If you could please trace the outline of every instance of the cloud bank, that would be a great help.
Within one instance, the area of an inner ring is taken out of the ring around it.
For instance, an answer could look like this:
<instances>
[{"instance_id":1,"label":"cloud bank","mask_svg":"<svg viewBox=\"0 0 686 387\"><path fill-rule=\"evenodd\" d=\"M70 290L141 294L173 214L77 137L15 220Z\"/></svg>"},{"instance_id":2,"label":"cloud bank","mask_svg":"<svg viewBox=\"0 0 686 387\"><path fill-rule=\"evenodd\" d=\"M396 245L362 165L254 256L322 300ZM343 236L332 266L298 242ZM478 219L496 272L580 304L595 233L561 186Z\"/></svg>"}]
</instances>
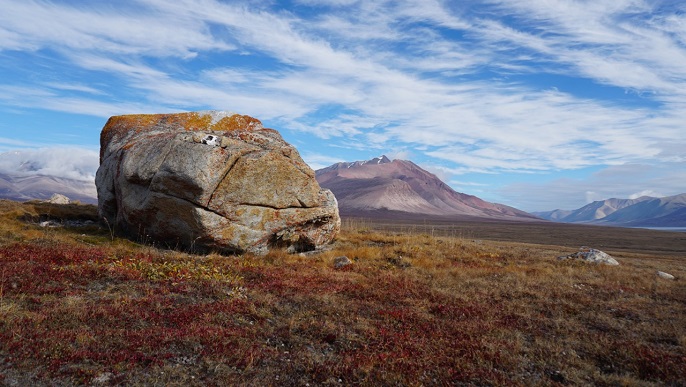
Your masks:
<instances>
[{"instance_id":1,"label":"cloud bank","mask_svg":"<svg viewBox=\"0 0 686 387\"><path fill-rule=\"evenodd\" d=\"M43 175L53 176L89 182L94 182L97 169L99 165L99 153L93 150L73 147L65 148L54 148L28 149L17 151L12 151L0 153L0 173L16 176Z\"/></svg>"}]
</instances>

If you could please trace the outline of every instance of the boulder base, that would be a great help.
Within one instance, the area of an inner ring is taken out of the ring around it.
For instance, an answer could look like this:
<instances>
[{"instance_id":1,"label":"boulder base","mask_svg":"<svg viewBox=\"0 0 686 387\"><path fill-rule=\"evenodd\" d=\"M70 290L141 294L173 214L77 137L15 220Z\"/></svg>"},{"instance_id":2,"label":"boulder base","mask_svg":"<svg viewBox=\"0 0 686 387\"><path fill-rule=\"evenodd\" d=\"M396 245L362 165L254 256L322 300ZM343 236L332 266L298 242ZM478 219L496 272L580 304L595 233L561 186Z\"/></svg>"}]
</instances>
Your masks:
<instances>
[{"instance_id":1,"label":"boulder base","mask_svg":"<svg viewBox=\"0 0 686 387\"><path fill-rule=\"evenodd\" d=\"M170 247L198 248L230 253L266 253L270 247L284 247L296 251L312 250L331 242L341 227L336 199L329 190L321 189L311 168L303 161L295 148L285 142L278 132L263 127L260 121L252 117L219 111L187 113L115 116L110 118L101 133L100 165L96 177L99 215L118 231L141 241L151 241Z\"/></svg>"}]
</instances>

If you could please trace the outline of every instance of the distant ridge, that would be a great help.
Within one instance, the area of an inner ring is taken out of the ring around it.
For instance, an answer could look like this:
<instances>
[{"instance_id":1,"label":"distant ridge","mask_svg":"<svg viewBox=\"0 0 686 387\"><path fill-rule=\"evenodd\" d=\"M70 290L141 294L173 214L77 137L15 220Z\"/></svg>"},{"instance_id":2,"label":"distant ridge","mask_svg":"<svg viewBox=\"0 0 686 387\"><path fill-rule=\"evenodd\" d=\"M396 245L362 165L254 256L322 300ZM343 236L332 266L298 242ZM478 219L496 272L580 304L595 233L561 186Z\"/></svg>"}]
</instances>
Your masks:
<instances>
[{"instance_id":1,"label":"distant ridge","mask_svg":"<svg viewBox=\"0 0 686 387\"><path fill-rule=\"evenodd\" d=\"M392 162L387 156L383 155L382 156L373 158L374 159L364 161L346 162L339 162L319 171L327 170L346 169L353 168L369 164L372 165L376 165L390 163Z\"/></svg>"},{"instance_id":2,"label":"distant ridge","mask_svg":"<svg viewBox=\"0 0 686 387\"><path fill-rule=\"evenodd\" d=\"M317 180L322 187L330 189L336 197L342 214L362 216L367 215L397 217L406 215L414 217L418 215L430 217L473 217L493 219L532 220L537 219L530 214L508 206L487 202L475 196L460 193L455 191L433 174L406 160L391 160L383 155L370 160L350 162L340 162L316 171Z\"/></svg>"},{"instance_id":3,"label":"distant ridge","mask_svg":"<svg viewBox=\"0 0 686 387\"><path fill-rule=\"evenodd\" d=\"M593 222L604 218L617 211L645 200L654 199L653 197L644 196L636 199L621 199L613 198L601 201L595 201L575 210L557 210L545 212L534 212L533 214L546 219L561 222L572 223Z\"/></svg>"},{"instance_id":4,"label":"distant ridge","mask_svg":"<svg viewBox=\"0 0 686 387\"><path fill-rule=\"evenodd\" d=\"M637 227L686 227L686 193L669 197L659 198L645 196L635 199L618 199L614 198L591 203L578 209L569 211L559 210L544 212L536 212L532 214L548 220L569 223L585 223Z\"/></svg>"},{"instance_id":5,"label":"distant ridge","mask_svg":"<svg viewBox=\"0 0 686 387\"><path fill-rule=\"evenodd\" d=\"M90 182L59 177L42 175L36 175L22 176L6 174L0 174L0 199L8 199L18 201L25 201L34 199L45 200L49 199L53 194L58 193L66 196L72 200L77 200L84 203L97 204L97 195L94 181Z\"/></svg>"}]
</instances>

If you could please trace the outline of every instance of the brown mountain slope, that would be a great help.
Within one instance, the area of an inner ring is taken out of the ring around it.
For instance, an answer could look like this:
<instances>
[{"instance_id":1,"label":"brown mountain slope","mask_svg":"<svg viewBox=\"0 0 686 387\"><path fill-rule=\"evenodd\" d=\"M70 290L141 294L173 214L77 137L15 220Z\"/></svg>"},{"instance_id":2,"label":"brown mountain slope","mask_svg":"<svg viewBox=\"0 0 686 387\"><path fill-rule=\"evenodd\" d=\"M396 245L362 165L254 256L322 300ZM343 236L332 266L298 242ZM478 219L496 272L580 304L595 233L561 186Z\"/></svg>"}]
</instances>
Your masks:
<instances>
[{"instance_id":1,"label":"brown mountain slope","mask_svg":"<svg viewBox=\"0 0 686 387\"><path fill-rule=\"evenodd\" d=\"M475 196L456 192L433 174L406 160L390 160L385 156L366 161L359 161L351 163L338 163L323 169L316 171L317 180L322 187L330 189L336 196L341 214L360 215L382 211L443 217L466 216L485 218L533 220L537 218L527 213L504 205L487 202Z\"/></svg>"}]
</instances>

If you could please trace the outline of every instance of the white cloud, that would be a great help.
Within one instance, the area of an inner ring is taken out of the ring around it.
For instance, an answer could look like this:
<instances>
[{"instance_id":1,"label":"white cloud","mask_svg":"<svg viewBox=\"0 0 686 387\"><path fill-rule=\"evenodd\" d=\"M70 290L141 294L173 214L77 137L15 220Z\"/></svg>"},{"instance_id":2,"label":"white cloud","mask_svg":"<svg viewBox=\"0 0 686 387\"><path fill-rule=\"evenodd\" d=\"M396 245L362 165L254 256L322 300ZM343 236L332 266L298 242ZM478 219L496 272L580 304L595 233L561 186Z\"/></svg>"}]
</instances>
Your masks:
<instances>
[{"instance_id":1,"label":"white cloud","mask_svg":"<svg viewBox=\"0 0 686 387\"><path fill-rule=\"evenodd\" d=\"M636 199L644 196L655 197L663 197L668 196L661 193L653 191L654 190L645 190L632 194L627 197L630 199Z\"/></svg>"},{"instance_id":2,"label":"white cloud","mask_svg":"<svg viewBox=\"0 0 686 387\"><path fill-rule=\"evenodd\" d=\"M504 40L515 44L515 48L524 47L531 49L551 63L562 64L572 71L602 83L641 90L657 91L669 95L676 93L683 95L683 90L674 82L683 83L686 70L680 63L686 62L686 51L680 41L684 35L683 30L679 31L677 26L684 22L683 7L680 14L672 14L667 20L653 17L661 2L634 0L604 2L557 0L539 0L520 2L494 0L490 3L497 4L501 12L512 13L534 29L532 33L512 29L496 21L486 21L484 32L494 41ZM556 71L547 66L546 71Z\"/></svg>"},{"instance_id":3,"label":"white cloud","mask_svg":"<svg viewBox=\"0 0 686 387\"><path fill-rule=\"evenodd\" d=\"M42 109L93 116L104 117L109 117L113 115L158 112L169 109L160 107L160 105L153 105L141 104L133 102L121 102L103 101L84 96L85 97L74 97L62 96L54 89L42 87L20 87L0 84L0 102L10 106L30 108L40 107Z\"/></svg>"},{"instance_id":4,"label":"white cloud","mask_svg":"<svg viewBox=\"0 0 686 387\"><path fill-rule=\"evenodd\" d=\"M119 59L114 59L100 55L86 54L70 54L72 60L80 67L86 69L109 73L114 73L127 78L140 79L150 81L157 81L165 79L169 76L163 72L141 63L137 63L133 60L127 63Z\"/></svg>"},{"instance_id":5,"label":"white cloud","mask_svg":"<svg viewBox=\"0 0 686 387\"><path fill-rule=\"evenodd\" d=\"M8 138L0 137L0 149L12 148L23 147L29 147L33 145L32 143L23 140L19 140Z\"/></svg>"},{"instance_id":6,"label":"white cloud","mask_svg":"<svg viewBox=\"0 0 686 387\"><path fill-rule=\"evenodd\" d=\"M440 167L441 166L427 165L422 165L421 167L431 173L437 176L441 181L445 182L449 182L450 179L452 175L450 172L445 169ZM454 182L450 182L451 184Z\"/></svg>"},{"instance_id":7,"label":"white cloud","mask_svg":"<svg viewBox=\"0 0 686 387\"><path fill-rule=\"evenodd\" d=\"M20 1L0 0L0 24L5 32L0 34L0 49L5 48L13 49L24 48L35 50L42 48L65 49L72 51L92 50L123 55L138 54L150 54L160 56L171 56L192 57L200 50L230 50L234 47L229 43L215 38L203 22L179 13L173 13L158 9L155 13L145 8L135 7L129 2L120 2L118 7L73 6L44 1L24 0Z\"/></svg>"},{"instance_id":8,"label":"white cloud","mask_svg":"<svg viewBox=\"0 0 686 387\"><path fill-rule=\"evenodd\" d=\"M306 163L314 170L316 170L324 168L339 162L343 162L348 161L343 158L326 155L315 153L311 153L306 153L300 155Z\"/></svg>"},{"instance_id":9,"label":"white cloud","mask_svg":"<svg viewBox=\"0 0 686 387\"><path fill-rule=\"evenodd\" d=\"M398 159L399 160L412 160L414 157L414 152L411 151L407 149L398 149L394 150L390 150L389 152L386 152L386 155L389 159L394 160Z\"/></svg>"},{"instance_id":10,"label":"white cloud","mask_svg":"<svg viewBox=\"0 0 686 387\"><path fill-rule=\"evenodd\" d=\"M292 68L286 71L259 72L219 67L204 71L194 80L182 80L134 59L114 59L87 51L70 55L81 68L120 74L132 88L146 91L149 99L168 106L228 108L259 115L264 119L282 117L291 129L307 130L324 138L359 136L361 128L374 128L364 132L376 143L398 141L416 146L443 144L431 154L476 169L512 169L579 168L596 162L652 157L661 152L653 144L673 135L674 130L664 136L636 132L635 127L645 126L644 113L588 100L580 100L565 93L533 90L526 86L490 81L447 83L423 78L404 70L403 59L380 62L382 58L403 58L386 49L376 56L361 57L344 45L338 48L316 34L327 22L310 24L291 14L270 13L208 0L201 2L179 1L173 5L157 0L146 0L150 13L158 12L206 33L188 46L203 49L205 40L217 39L208 30L209 25L221 25L230 31L235 44L269 55ZM601 60L592 49L558 50L567 41L578 36L593 44L628 44L633 36L624 29L610 28L603 24L603 15L614 15L636 7L630 3L608 6L584 7L575 3L558 1L552 6L545 2L517 6L507 3L499 6L519 12L522 18L538 14L540 28L562 27L561 32L545 39L538 35L513 29L493 20L479 19L470 24L435 2L403 2L391 7L358 2L338 19L351 25L364 25L371 37L376 26L354 12L361 9L385 15L377 30L389 40L399 41L413 34L392 23L419 21L477 34L489 44L506 39L549 56L551 61L574 62L577 67L593 69L597 79L604 80L614 74L634 78L615 82L645 89L647 84L664 91L667 87L642 65L635 68L623 57ZM463 56L468 64L461 66L446 59L446 55L457 50L456 43L433 34L430 41L433 47L447 46L431 58L437 68L460 70L496 58L504 65L509 60L497 50L478 58ZM339 104L355 112L310 125L302 118L328 104ZM559 150L577 142L596 141L602 151L590 155L572 148L560 156ZM53 5L68 20L100 11L83 11ZM477 144L475 152L458 158L454 151L464 144ZM113 40L119 39L113 29L104 27L94 32ZM44 105L55 109L70 108L63 103L50 102ZM81 106L96 106L97 111L120 111L82 102ZM356 38L381 48L372 38ZM674 128L679 116L663 125ZM579 23L592 27L592 34ZM558 15L559 9L566 9L564 15ZM164 33L163 28L152 35ZM426 63L417 67L427 69Z\"/></svg>"},{"instance_id":11,"label":"white cloud","mask_svg":"<svg viewBox=\"0 0 686 387\"><path fill-rule=\"evenodd\" d=\"M59 90L81 92L91 94L101 95L106 94L104 91L89 86L78 84L74 84L54 82L49 82L44 85L50 88Z\"/></svg>"},{"instance_id":12,"label":"white cloud","mask_svg":"<svg viewBox=\"0 0 686 387\"><path fill-rule=\"evenodd\" d=\"M58 148L23 149L0 153L0 173L23 176L32 175L45 175L91 182L95 180L95 174L99 165L99 154L96 150L74 147L62 147Z\"/></svg>"}]
</instances>

